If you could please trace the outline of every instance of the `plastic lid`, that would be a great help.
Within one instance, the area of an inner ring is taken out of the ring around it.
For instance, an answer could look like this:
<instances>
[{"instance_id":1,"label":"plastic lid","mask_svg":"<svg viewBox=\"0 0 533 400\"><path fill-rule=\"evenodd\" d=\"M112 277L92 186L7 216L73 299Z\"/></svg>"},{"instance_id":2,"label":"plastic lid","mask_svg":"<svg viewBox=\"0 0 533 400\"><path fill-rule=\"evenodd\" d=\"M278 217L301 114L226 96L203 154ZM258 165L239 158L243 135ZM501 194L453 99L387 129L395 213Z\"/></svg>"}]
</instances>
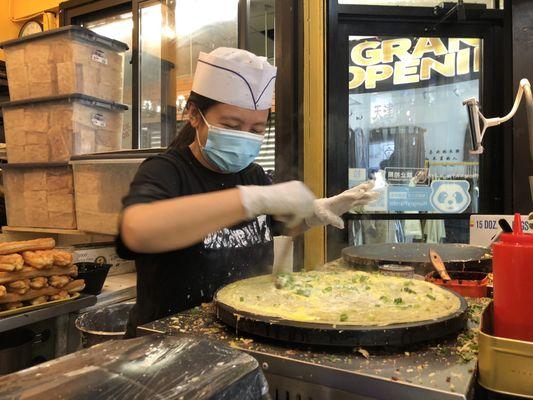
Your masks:
<instances>
[{"instance_id":1,"label":"plastic lid","mask_svg":"<svg viewBox=\"0 0 533 400\"><path fill-rule=\"evenodd\" d=\"M41 103L52 102L63 102L80 101L86 105L94 107L103 108L109 110L124 111L128 109L127 105L120 103L112 102L79 93L73 93L73 94L50 96L5 102L0 104L1 108L17 107Z\"/></svg>"},{"instance_id":2,"label":"plastic lid","mask_svg":"<svg viewBox=\"0 0 533 400\"><path fill-rule=\"evenodd\" d=\"M505 233L500 235L500 242L522 245L528 246L533 245L533 234L525 234L523 233L521 217L520 213L515 213L513 223L513 233Z\"/></svg>"},{"instance_id":3,"label":"plastic lid","mask_svg":"<svg viewBox=\"0 0 533 400\"><path fill-rule=\"evenodd\" d=\"M120 150L115 151L96 153L92 153L80 155L73 155L71 158L71 164L78 163L83 163L96 161L107 162L111 160L122 161L120 160L129 161L134 161L147 158L161 153L166 151L166 148L155 148L151 149Z\"/></svg>"},{"instance_id":4,"label":"plastic lid","mask_svg":"<svg viewBox=\"0 0 533 400\"><path fill-rule=\"evenodd\" d=\"M128 50L129 48L125 43L100 35L88 29L75 25L70 25L46 31L7 41L0 43L0 48L5 48L27 42L46 38L57 35L71 33L77 38L89 43L107 47L107 48L117 52L123 52Z\"/></svg>"},{"instance_id":5,"label":"plastic lid","mask_svg":"<svg viewBox=\"0 0 533 400\"><path fill-rule=\"evenodd\" d=\"M42 168L50 168L67 167L71 166L66 162L51 162L47 163L41 162L39 163L7 163L1 164L1 169L8 169L12 168L17 169L21 169Z\"/></svg>"}]
</instances>

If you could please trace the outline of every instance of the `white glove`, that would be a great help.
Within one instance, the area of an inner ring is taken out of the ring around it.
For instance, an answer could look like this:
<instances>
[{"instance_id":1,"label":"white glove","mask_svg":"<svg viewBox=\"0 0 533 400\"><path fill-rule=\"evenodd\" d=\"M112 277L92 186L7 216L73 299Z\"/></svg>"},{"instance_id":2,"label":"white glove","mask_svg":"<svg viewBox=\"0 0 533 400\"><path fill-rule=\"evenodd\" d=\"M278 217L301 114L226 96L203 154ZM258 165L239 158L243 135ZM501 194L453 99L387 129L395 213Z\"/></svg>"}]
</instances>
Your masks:
<instances>
[{"instance_id":1,"label":"white glove","mask_svg":"<svg viewBox=\"0 0 533 400\"><path fill-rule=\"evenodd\" d=\"M311 217L306 218L306 222L309 227L330 224L340 229L344 229L344 221L340 216L347 212L355 206L365 205L376 200L379 197L380 193L371 190L374 186L374 181L369 181L347 190L340 194L329 198L318 199L314 201L314 213Z\"/></svg>"},{"instance_id":2,"label":"white glove","mask_svg":"<svg viewBox=\"0 0 533 400\"><path fill-rule=\"evenodd\" d=\"M249 218L254 218L260 215L271 215L276 219L285 223L288 228L294 228L303 222L305 218L313 215L315 196L301 181L289 181L284 183L264 186L238 186L240 193L242 203Z\"/></svg>"}]
</instances>

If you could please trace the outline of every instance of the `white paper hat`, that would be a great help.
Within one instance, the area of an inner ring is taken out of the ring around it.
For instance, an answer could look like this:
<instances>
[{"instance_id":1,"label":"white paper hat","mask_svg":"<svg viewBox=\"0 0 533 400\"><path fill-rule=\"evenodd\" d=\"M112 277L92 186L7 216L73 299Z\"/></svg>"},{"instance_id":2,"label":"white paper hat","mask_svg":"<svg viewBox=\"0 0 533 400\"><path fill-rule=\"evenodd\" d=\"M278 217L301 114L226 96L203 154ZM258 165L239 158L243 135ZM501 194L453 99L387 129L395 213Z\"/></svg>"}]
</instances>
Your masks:
<instances>
[{"instance_id":1,"label":"white paper hat","mask_svg":"<svg viewBox=\"0 0 533 400\"><path fill-rule=\"evenodd\" d=\"M192 87L193 92L220 102L252 110L262 110L269 109L272 104L275 85L276 68L269 63L265 57L260 57L250 52L241 49L220 47L209 53L200 52Z\"/></svg>"}]
</instances>

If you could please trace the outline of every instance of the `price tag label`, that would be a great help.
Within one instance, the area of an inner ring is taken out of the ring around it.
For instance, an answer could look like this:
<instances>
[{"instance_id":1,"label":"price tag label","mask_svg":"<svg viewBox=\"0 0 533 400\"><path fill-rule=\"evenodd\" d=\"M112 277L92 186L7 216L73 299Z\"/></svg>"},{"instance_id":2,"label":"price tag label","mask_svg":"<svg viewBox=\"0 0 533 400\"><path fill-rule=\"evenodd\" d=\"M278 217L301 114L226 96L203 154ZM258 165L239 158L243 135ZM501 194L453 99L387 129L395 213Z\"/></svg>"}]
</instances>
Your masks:
<instances>
[{"instance_id":1,"label":"price tag label","mask_svg":"<svg viewBox=\"0 0 533 400\"><path fill-rule=\"evenodd\" d=\"M91 120L92 124L100 128L106 128L106 122L105 117L101 114L100 114L97 113L92 115Z\"/></svg>"},{"instance_id":2,"label":"price tag label","mask_svg":"<svg viewBox=\"0 0 533 400\"><path fill-rule=\"evenodd\" d=\"M104 51L97 49L98 50L94 50L91 57L93 61L106 65L108 65L108 60L106 55Z\"/></svg>"},{"instance_id":3,"label":"price tag label","mask_svg":"<svg viewBox=\"0 0 533 400\"><path fill-rule=\"evenodd\" d=\"M498 223L499 219L505 219L512 227L514 216L510 215L472 215L470 219L470 244L485 247L489 245L493 237L501 230ZM527 216L521 216L522 229L524 233L533 233L527 222Z\"/></svg>"}]
</instances>

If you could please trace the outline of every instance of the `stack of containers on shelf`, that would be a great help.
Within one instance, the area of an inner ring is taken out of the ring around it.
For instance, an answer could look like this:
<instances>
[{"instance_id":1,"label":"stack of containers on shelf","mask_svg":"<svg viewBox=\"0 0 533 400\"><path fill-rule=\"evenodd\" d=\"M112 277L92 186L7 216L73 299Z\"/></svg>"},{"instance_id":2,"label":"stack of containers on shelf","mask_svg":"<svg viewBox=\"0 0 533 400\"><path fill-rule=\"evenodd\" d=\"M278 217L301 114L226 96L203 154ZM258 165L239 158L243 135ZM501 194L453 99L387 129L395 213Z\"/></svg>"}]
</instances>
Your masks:
<instances>
[{"instance_id":1,"label":"stack of containers on shelf","mask_svg":"<svg viewBox=\"0 0 533 400\"><path fill-rule=\"evenodd\" d=\"M3 170L8 223L11 226L72 229L77 229L75 209L73 175L69 162L72 156L98 152L116 151L121 148L123 112L128 107L122 104L123 70L123 52L128 49L126 44L104 37L79 26L68 26L2 43L0 47L5 51L9 90L11 101L2 105L3 109L8 163Z\"/></svg>"}]
</instances>

